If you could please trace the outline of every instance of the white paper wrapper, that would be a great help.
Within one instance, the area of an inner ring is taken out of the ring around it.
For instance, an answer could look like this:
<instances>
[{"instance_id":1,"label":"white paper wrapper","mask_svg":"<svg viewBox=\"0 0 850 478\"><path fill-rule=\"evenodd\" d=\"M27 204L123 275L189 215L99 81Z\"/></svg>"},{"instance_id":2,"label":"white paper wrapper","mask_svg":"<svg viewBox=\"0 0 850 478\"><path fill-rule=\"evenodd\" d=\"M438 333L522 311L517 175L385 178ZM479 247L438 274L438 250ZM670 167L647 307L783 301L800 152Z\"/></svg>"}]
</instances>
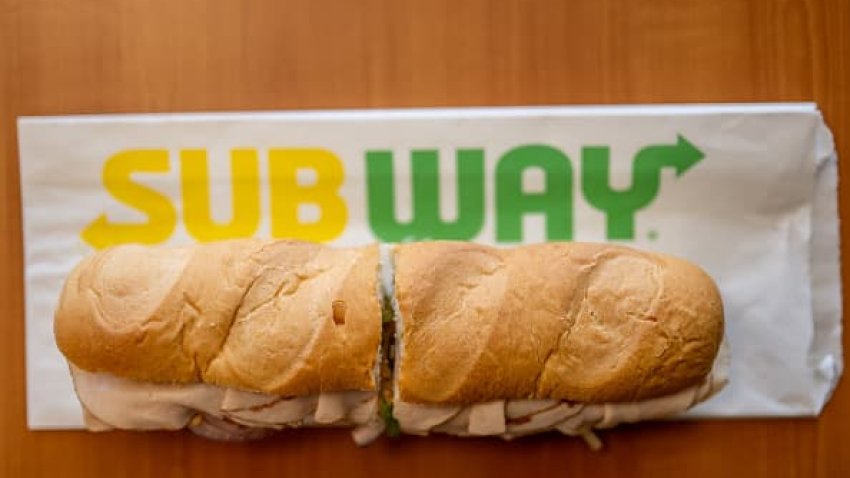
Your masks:
<instances>
[{"instance_id":1,"label":"white paper wrapper","mask_svg":"<svg viewBox=\"0 0 850 478\"><path fill-rule=\"evenodd\" d=\"M452 237L505 246L549 240L614 241L685 257L701 265L717 280L723 294L732 356L731 383L721 394L690 412L692 416L811 416L819 413L841 374L841 306L836 195L837 167L831 135L813 104L724 105L468 109L215 114L89 116L19 119L25 241L28 421L32 429L80 427L82 422L66 365L53 340L52 315L65 274L94 247L125 239L175 245L210 238L212 233L325 239L339 246L385 240ZM233 218L230 154L234 148L242 172L235 184L242 191L237 228L215 228ZM439 185L429 197L428 153L418 153L417 166L411 167L412 150L433 150L439 157ZM369 179L367 165L377 166L392 151L395 176L380 189L377 168ZM443 224L422 219L437 197ZM461 148L465 170L458 193L455 152ZM542 200L549 212L516 215L523 207L534 209ZM380 217L394 203L398 227ZM610 155L610 180L598 167L605 160L604 145ZM209 197L212 224L204 226L204 199ZM611 212L612 208L641 203L633 213ZM199 179L196 167L208 165L209 182ZM637 189L652 190L642 205ZM609 214L617 215L614 226L605 221ZM459 215L463 227L450 226ZM410 203L420 194L419 207ZM629 201L623 191L636 193Z\"/></svg>"}]
</instances>

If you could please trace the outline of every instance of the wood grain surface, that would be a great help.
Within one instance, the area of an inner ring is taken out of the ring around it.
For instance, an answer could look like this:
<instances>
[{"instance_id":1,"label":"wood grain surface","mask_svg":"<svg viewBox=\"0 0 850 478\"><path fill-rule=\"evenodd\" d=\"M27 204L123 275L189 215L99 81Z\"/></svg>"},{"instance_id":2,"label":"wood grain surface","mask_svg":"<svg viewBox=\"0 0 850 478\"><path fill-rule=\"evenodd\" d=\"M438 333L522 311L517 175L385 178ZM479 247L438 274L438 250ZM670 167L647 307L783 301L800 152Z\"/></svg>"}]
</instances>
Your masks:
<instances>
[{"instance_id":1,"label":"wood grain surface","mask_svg":"<svg viewBox=\"0 0 850 478\"><path fill-rule=\"evenodd\" d=\"M492 1L402 0L331 1L0 0L0 306L0 384L0 476L148 476L154 477L310 476L581 476L850 476L850 383L845 379L820 418L645 424L604 433L606 452L591 453L579 442L554 435L509 443L489 439L409 438L357 449L344 431L311 431L290 433L262 443L218 444L180 433L139 433L31 432L26 429L21 217L15 119L21 115L88 113L471 105L505 105L816 100L835 134L843 172L850 158L850 2L843 0ZM847 238L850 190L842 186L843 237Z\"/></svg>"}]
</instances>

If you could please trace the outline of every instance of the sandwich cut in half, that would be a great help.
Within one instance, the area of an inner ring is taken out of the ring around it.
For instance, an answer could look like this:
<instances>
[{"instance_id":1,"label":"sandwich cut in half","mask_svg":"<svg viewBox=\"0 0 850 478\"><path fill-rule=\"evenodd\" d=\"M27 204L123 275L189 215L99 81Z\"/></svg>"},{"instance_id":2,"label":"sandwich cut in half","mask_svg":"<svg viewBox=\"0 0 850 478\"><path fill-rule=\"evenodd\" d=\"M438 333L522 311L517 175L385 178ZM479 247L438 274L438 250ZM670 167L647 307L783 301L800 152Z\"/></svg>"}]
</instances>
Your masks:
<instances>
[{"instance_id":1,"label":"sandwich cut in half","mask_svg":"<svg viewBox=\"0 0 850 478\"><path fill-rule=\"evenodd\" d=\"M721 297L712 279L698 267L683 260L612 245L573 243L552 243L501 249L468 243L434 242L397 245L391 255L395 275L391 285L396 330L394 347L393 414L402 432L422 435L434 432L465 436L499 436L507 439L552 430L585 438L594 449L601 444L591 430L612 427L619 423L661 418L681 413L720 390L726 383L726 355L721 346L725 331Z\"/></svg>"},{"instance_id":2,"label":"sandwich cut in half","mask_svg":"<svg viewBox=\"0 0 850 478\"><path fill-rule=\"evenodd\" d=\"M350 427L356 443L365 445L381 435L445 433L462 436L499 436L506 439L553 430L584 437L592 447L600 445L592 430L629 422L673 416L708 398L726 384L722 302L714 282L698 267L681 259L603 244L553 243L502 249L461 242L433 242L340 248L301 242L251 239L172 248L129 245L104 250L82 261L67 278L55 315L54 330L58 346L67 359L87 428L96 431L114 429L146 430L187 428L213 439L259 438L281 429L305 427Z\"/></svg>"},{"instance_id":3,"label":"sandwich cut in half","mask_svg":"<svg viewBox=\"0 0 850 478\"><path fill-rule=\"evenodd\" d=\"M87 428L91 430L126 429L142 430L187 428L214 439L243 439L263 436L276 429L299 427L332 426L354 427L353 436L358 443L366 443L383 433L383 423L378 414L380 348L382 340L378 245L342 249L292 241L235 240L180 248L121 246L105 250L82 261L67 278L55 316L54 328L57 345L68 360Z\"/></svg>"}]
</instances>

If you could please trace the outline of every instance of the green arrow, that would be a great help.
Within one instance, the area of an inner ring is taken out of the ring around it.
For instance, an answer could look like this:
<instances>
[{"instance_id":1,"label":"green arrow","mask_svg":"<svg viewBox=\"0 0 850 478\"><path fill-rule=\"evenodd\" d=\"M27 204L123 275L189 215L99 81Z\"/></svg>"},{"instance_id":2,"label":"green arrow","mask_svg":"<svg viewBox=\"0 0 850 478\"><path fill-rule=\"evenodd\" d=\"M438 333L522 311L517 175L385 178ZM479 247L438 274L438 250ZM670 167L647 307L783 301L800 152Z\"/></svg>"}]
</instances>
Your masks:
<instances>
[{"instance_id":1,"label":"green arrow","mask_svg":"<svg viewBox=\"0 0 850 478\"><path fill-rule=\"evenodd\" d=\"M590 205L606 213L608 239L634 239L634 216L637 211L646 207L656 198L660 188L660 178L661 170L666 167L674 168L678 178L703 158L704 154L683 136L679 133L676 144L651 145L640 149L633 162L632 183L628 189L616 190L610 187L610 148L606 146L593 146L582 148L582 192Z\"/></svg>"},{"instance_id":2,"label":"green arrow","mask_svg":"<svg viewBox=\"0 0 850 478\"><path fill-rule=\"evenodd\" d=\"M657 177L657 171L666 166L674 168L678 177L699 162L705 155L683 136L678 133L676 145L653 145L642 148L636 156L634 167L636 175L640 171L647 171L642 174L654 175Z\"/></svg>"}]
</instances>

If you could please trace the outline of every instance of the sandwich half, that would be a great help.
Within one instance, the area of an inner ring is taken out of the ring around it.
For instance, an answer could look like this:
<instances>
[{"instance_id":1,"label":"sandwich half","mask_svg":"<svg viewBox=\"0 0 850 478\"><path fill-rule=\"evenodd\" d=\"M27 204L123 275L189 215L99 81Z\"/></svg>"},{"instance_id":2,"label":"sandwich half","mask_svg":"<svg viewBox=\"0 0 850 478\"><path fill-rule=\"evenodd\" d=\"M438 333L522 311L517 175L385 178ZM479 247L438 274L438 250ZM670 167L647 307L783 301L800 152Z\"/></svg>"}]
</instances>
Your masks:
<instances>
[{"instance_id":1,"label":"sandwich half","mask_svg":"<svg viewBox=\"0 0 850 478\"><path fill-rule=\"evenodd\" d=\"M499 436L507 439L552 430L584 437L592 447L600 446L592 430L629 422L666 417L683 412L715 393L726 384L723 309L720 294L712 279L697 266L680 259L608 244L552 243L502 249L460 242L434 242L397 245L392 252L395 334L392 412L402 432L422 435L434 432L465 436Z\"/></svg>"},{"instance_id":2,"label":"sandwich half","mask_svg":"<svg viewBox=\"0 0 850 478\"><path fill-rule=\"evenodd\" d=\"M222 439L255 438L283 428L319 426L353 426L355 440L363 444L382 434L384 424L378 413L379 372L382 337L378 245L342 249L293 241L236 240L177 248L158 248L130 245L112 248L91 256L76 267L66 281L55 316L54 328L57 344L68 361L87 427L93 430L124 429L144 430L189 428L206 436Z\"/></svg>"}]
</instances>

